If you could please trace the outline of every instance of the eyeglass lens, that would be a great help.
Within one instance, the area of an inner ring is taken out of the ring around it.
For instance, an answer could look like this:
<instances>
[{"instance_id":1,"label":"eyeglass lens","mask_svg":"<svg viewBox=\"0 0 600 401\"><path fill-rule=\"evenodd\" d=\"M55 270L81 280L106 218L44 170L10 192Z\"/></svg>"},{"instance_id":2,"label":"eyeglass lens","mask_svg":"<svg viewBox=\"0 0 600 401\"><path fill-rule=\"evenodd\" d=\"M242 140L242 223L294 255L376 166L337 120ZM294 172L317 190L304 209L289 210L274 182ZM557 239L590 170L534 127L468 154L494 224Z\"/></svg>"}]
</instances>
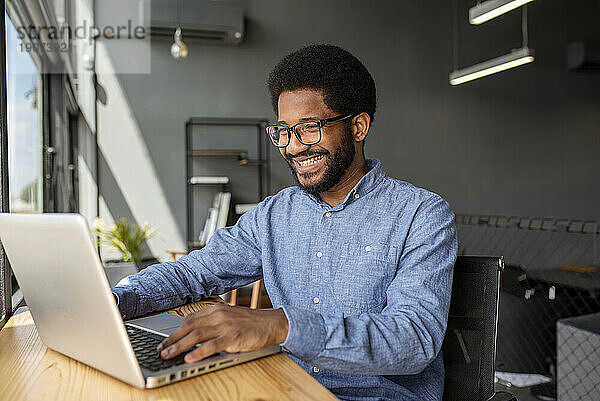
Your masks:
<instances>
[{"instance_id":1,"label":"eyeglass lens","mask_svg":"<svg viewBox=\"0 0 600 401\"><path fill-rule=\"evenodd\" d=\"M319 142L321 136L319 124L315 122L304 122L291 127L281 126L271 126L267 127L267 131L273 143L277 146L282 147L287 146L290 140L290 131L294 129L301 143L308 145L314 144Z\"/></svg>"}]
</instances>

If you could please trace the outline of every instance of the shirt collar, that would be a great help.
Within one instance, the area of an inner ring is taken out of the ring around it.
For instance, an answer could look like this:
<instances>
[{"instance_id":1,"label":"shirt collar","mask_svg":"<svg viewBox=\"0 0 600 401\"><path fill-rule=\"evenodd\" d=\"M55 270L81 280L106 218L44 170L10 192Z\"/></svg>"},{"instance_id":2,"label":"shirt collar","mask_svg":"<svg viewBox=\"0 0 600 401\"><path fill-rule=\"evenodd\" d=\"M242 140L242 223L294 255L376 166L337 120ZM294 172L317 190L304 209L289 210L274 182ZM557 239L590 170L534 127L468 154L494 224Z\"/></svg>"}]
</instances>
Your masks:
<instances>
[{"instance_id":1,"label":"shirt collar","mask_svg":"<svg viewBox=\"0 0 600 401\"><path fill-rule=\"evenodd\" d=\"M382 167L381 162L377 159L366 159L366 165L369 170L359 181L348 194L341 205L347 205L350 201L358 199L366 195L374 189L381 181L385 177L385 173Z\"/></svg>"},{"instance_id":2,"label":"shirt collar","mask_svg":"<svg viewBox=\"0 0 600 401\"><path fill-rule=\"evenodd\" d=\"M366 165L369 170L359 181L346 196L342 203L331 209L327 204L317 197L309 194L304 191L301 191L304 193L323 207L335 211L343 209L346 205L363 197L373 190L382 180L386 175L381 163L378 159L366 159Z\"/></svg>"}]
</instances>

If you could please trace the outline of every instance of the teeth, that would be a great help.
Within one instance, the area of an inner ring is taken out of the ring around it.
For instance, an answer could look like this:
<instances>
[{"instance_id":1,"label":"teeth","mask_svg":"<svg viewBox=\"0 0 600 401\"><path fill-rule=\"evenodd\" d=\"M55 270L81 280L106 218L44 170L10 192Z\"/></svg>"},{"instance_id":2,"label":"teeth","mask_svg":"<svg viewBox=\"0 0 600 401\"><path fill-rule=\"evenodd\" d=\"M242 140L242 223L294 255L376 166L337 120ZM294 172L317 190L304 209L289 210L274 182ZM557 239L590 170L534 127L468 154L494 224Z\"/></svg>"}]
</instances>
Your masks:
<instances>
[{"instance_id":1,"label":"teeth","mask_svg":"<svg viewBox=\"0 0 600 401\"><path fill-rule=\"evenodd\" d=\"M305 160L303 161L298 161L298 164L301 166L308 166L316 163L322 159L323 159L324 156L323 155L319 155Z\"/></svg>"}]
</instances>

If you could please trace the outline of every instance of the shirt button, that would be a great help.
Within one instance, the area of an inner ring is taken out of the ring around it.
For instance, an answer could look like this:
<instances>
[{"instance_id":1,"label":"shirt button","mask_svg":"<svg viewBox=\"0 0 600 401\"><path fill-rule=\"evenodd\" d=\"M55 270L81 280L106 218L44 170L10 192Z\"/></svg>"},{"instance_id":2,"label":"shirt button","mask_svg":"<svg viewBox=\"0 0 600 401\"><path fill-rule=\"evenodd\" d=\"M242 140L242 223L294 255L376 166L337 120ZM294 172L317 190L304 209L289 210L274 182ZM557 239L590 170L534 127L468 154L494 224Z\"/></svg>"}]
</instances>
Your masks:
<instances>
[{"instance_id":1,"label":"shirt button","mask_svg":"<svg viewBox=\"0 0 600 401\"><path fill-rule=\"evenodd\" d=\"M320 300L318 297L314 297L313 300L314 303L317 304L321 301Z\"/></svg>"},{"instance_id":2,"label":"shirt button","mask_svg":"<svg viewBox=\"0 0 600 401\"><path fill-rule=\"evenodd\" d=\"M365 247L365 251L369 252L371 250L371 246L369 245Z\"/></svg>"},{"instance_id":3,"label":"shirt button","mask_svg":"<svg viewBox=\"0 0 600 401\"><path fill-rule=\"evenodd\" d=\"M357 192L354 196L355 200L356 199L360 198L360 196Z\"/></svg>"},{"instance_id":4,"label":"shirt button","mask_svg":"<svg viewBox=\"0 0 600 401\"><path fill-rule=\"evenodd\" d=\"M315 373L319 373L320 371L320 369L318 367L314 366L313 368L313 372Z\"/></svg>"},{"instance_id":5,"label":"shirt button","mask_svg":"<svg viewBox=\"0 0 600 401\"><path fill-rule=\"evenodd\" d=\"M332 213L330 212L326 212L325 215L327 217L331 217Z\"/></svg>"},{"instance_id":6,"label":"shirt button","mask_svg":"<svg viewBox=\"0 0 600 401\"><path fill-rule=\"evenodd\" d=\"M320 250L319 252L316 253L318 254L316 254L318 258L320 258L324 255L323 254Z\"/></svg>"}]
</instances>

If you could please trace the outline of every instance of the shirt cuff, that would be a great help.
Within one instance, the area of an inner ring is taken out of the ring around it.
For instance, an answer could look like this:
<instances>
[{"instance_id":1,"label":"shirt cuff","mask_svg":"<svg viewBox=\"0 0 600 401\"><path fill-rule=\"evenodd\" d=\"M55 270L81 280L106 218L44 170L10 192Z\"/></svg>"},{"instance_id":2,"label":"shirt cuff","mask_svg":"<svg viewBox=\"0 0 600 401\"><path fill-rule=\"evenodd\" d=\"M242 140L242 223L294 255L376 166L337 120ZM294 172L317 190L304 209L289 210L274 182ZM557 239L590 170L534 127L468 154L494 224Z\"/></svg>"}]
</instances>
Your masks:
<instances>
[{"instance_id":1,"label":"shirt cuff","mask_svg":"<svg viewBox=\"0 0 600 401\"><path fill-rule=\"evenodd\" d=\"M311 360L320 354L325 345L326 335L327 335L323 317L318 313L291 306L281 306L288 320L289 328L285 341L281 344L283 348L300 359L307 360Z\"/></svg>"},{"instance_id":2,"label":"shirt cuff","mask_svg":"<svg viewBox=\"0 0 600 401\"><path fill-rule=\"evenodd\" d=\"M117 297L118 301L117 305L121 314L124 319L129 319L135 317L136 315L137 306L139 302L139 296L133 289L125 287L121 287L117 286L111 288L112 293Z\"/></svg>"}]
</instances>

